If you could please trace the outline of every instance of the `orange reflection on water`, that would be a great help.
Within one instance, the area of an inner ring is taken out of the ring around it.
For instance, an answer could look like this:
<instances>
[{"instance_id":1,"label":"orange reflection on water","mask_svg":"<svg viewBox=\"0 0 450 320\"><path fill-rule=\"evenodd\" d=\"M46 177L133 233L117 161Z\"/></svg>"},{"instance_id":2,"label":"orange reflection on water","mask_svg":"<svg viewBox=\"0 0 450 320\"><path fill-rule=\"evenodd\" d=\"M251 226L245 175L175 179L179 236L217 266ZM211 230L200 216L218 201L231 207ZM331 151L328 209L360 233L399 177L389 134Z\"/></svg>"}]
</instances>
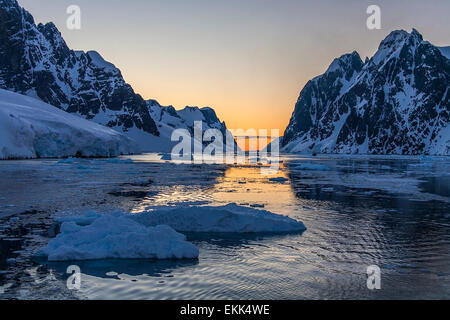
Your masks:
<instances>
[{"instance_id":1,"label":"orange reflection on water","mask_svg":"<svg viewBox=\"0 0 450 320\"><path fill-rule=\"evenodd\" d=\"M270 181L271 178L280 177L288 179L286 172L281 169L276 175L264 174L260 167L256 165L231 167L227 169L224 176L217 179L217 183L213 190L213 198L215 202L224 204L233 203L244 205L253 205L258 204L265 205L265 208L281 209L284 206L281 204L291 203L294 199L289 180L284 183L274 182Z\"/></svg>"},{"instance_id":2,"label":"orange reflection on water","mask_svg":"<svg viewBox=\"0 0 450 320\"><path fill-rule=\"evenodd\" d=\"M269 169L269 165L250 164L236 165L227 168L220 174L215 176L210 174L215 170L213 166L206 165L200 171L192 172L187 165L184 169L184 177L181 172L168 174L174 178L170 185L161 185L155 184L151 186L149 191L156 192L153 196L143 199L134 205L132 212L142 212L152 207L180 205L205 205L218 206L233 203L243 206L252 206L283 214L289 214L287 205L296 202L287 173L282 167L274 174L270 174L268 170L262 170L262 166ZM272 178L285 178L284 182L271 181Z\"/></svg>"}]
</instances>

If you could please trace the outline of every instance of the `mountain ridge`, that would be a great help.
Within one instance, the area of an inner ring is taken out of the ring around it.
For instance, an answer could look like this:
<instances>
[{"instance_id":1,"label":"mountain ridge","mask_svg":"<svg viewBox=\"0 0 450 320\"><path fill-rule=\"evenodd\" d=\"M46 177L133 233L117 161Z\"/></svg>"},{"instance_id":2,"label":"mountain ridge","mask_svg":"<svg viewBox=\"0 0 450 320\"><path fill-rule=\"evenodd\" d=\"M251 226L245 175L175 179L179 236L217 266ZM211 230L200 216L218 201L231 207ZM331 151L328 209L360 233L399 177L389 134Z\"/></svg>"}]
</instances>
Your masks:
<instances>
[{"instance_id":1,"label":"mountain ridge","mask_svg":"<svg viewBox=\"0 0 450 320\"><path fill-rule=\"evenodd\" d=\"M450 61L442 54L440 49L425 41L419 32L413 28L411 33L401 30L392 31L381 43L373 57L363 62L357 52L344 55L334 60L325 73L310 80L301 91L289 124L281 141L282 151L305 153L352 153L385 154L450 154L449 118L450 110L448 87L450 80Z\"/></svg>"},{"instance_id":2,"label":"mountain ridge","mask_svg":"<svg viewBox=\"0 0 450 320\"><path fill-rule=\"evenodd\" d=\"M0 55L0 88L36 97L45 102L71 113L75 113L85 118L115 129L122 132L127 132L130 128L135 127L151 135L159 135L157 128L146 107L146 103L123 78L121 72L112 64L98 63L104 59L94 51L85 52L70 50L56 26L52 22L35 24L33 16L18 4L17 0L0 0ZM102 115L101 119L94 119L97 115Z\"/></svg>"},{"instance_id":3,"label":"mountain ridge","mask_svg":"<svg viewBox=\"0 0 450 320\"><path fill-rule=\"evenodd\" d=\"M165 151L172 144L169 137L161 140L156 119L153 119L148 103L125 81L120 70L113 64L105 60L99 52L92 50L88 52L71 50L53 22L36 24L32 15L15 0L0 0L0 88L37 98L60 109L114 129L137 141L142 151ZM214 109L208 108L197 114L199 121L210 119L206 126L224 127L226 125L217 118ZM212 116L204 116L207 112Z\"/></svg>"}]
</instances>

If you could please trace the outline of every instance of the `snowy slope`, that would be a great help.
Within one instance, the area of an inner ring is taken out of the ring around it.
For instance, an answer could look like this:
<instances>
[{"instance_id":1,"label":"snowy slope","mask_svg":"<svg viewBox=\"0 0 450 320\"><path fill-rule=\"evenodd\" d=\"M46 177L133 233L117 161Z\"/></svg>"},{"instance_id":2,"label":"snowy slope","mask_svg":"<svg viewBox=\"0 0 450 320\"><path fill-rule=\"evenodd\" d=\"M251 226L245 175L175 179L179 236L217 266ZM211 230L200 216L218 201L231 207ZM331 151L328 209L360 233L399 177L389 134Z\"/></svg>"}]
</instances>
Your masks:
<instances>
[{"instance_id":1,"label":"snowy slope","mask_svg":"<svg viewBox=\"0 0 450 320\"><path fill-rule=\"evenodd\" d=\"M70 114L36 99L0 89L0 159L75 156L78 152L85 156L114 156L136 152L136 148L131 140L118 132L111 129Z\"/></svg>"},{"instance_id":2,"label":"snowy slope","mask_svg":"<svg viewBox=\"0 0 450 320\"><path fill-rule=\"evenodd\" d=\"M87 52L71 50L66 44L59 31L53 23L41 24L36 25L31 14L21 7L16 0L0 0L0 88L16 92L38 98L47 103L70 113L75 113L87 119L112 128L120 132L126 133L132 128L153 136L160 135L142 97L134 92L133 88L125 82L119 69L112 64L104 60L98 52L92 51Z\"/></svg>"},{"instance_id":3,"label":"snowy slope","mask_svg":"<svg viewBox=\"0 0 450 320\"><path fill-rule=\"evenodd\" d=\"M422 36L415 29L411 33L401 30L392 32L380 45L375 55L363 62L357 53L348 54L336 59L325 73L308 82L301 92L289 125L286 130L281 142L282 151L304 153L398 154L412 155L419 154L450 155L450 104L449 100L450 64L447 48L438 48L423 40Z\"/></svg>"},{"instance_id":4,"label":"snowy slope","mask_svg":"<svg viewBox=\"0 0 450 320\"><path fill-rule=\"evenodd\" d=\"M448 47L438 47L438 48L444 56L448 58L449 60L450 58L450 46L446 46Z\"/></svg>"},{"instance_id":5,"label":"snowy slope","mask_svg":"<svg viewBox=\"0 0 450 320\"><path fill-rule=\"evenodd\" d=\"M166 131L165 137L160 137L159 127L165 128L164 121L159 121L158 128L145 100L128 85L122 77L121 71L95 51L73 51L66 44L59 31L53 23L41 24L36 25L31 14L21 7L16 0L0 0L0 88L35 97L58 108L111 128L126 135L136 141L142 151L171 152L172 144ZM208 120L207 113L215 114L213 110L208 108L203 109L194 108L190 110L186 109L178 115L186 120L187 125L195 120ZM210 127L223 127L216 117Z\"/></svg>"},{"instance_id":6,"label":"snowy slope","mask_svg":"<svg viewBox=\"0 0 450 320\"><path fill-rule=\"evenodd\" d=\"M186 108L175 115L178 119L173 123L172 119L158 119L158 127L155 122L161 111L147 106L148 102L144 101L123 78L119 69L104 59L97 51L73 51L66 44L59 31L53 23L41 24L36 25L31 14L19 6L17 0L0 0L0 62L0 88L35 97L58 108L111 128L126 135L135 141L143 152L170 152L173 144L170 140L172 129L167 126L179 124L183 130L193 126L193 121L205 121L204 127L223 129L225 124L221 123L211 108ZM159 128L165 132L160 133Z\"/></svg>"},{"instance_id":7,"label":"snowy slope","mask_svg":"<svg viewBox=\"0 0 450 320\"><path fill-rule=\"evenodd\" d=\"M158 150L156 151L171 152L173 146L179 142L172 142L171 139L173 131L177 129L186 129L192 138L194 135L194 122L198 121L202 121L202 131L204 132L209 129L218 129L224 134L228 131L225 122L221 122L213 109L208 107L202 108L188 106L181 110L177 111L171 106L162 106L155 100L148 100L147 105L150 111L151 116L155 121L160 135L157 139L152 139L154 146L157 146ZM138 137L132 137L137 140L142 139Z\"/></svg>"}]
</instances>

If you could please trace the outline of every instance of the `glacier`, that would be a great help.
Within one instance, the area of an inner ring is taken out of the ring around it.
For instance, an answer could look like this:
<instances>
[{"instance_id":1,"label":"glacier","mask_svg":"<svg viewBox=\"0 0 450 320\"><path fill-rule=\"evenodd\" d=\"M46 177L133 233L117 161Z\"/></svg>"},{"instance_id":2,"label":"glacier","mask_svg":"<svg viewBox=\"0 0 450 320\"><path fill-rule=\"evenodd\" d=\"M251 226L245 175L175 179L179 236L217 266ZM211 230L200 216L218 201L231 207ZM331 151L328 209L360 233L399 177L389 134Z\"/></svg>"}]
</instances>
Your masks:
<instances>
[{"instance_id":1,"label":"glacier","mask_svg":"<svg viewBox=\"0 0 450 320\"><path fill-rule=\"evenodd\" d=\"M66 157L73 156L96 157L110 157L138 152L138 149L134 142L119 132L71 114L36 99L26 96L0 89L0 159L35 158Z\"/></svg>"},{"instance_id":2,"label":"glacier","mask_svg":"<svg viewBox=\"0 0 450 320\"><path fill-rule=\"evenodd\" d=\"M0 60L0 88L33 97L65 111L113 129L134 140L142 152L170 152L174 144L171 140L171 134L176 125L191 130L193 121L203 121L204 129L215 128L225 131L225 124L218 119L213 109L209 108L188 107L178 112L171 107L162 107L154 100L145 101L124 79L119 68L104 59L98 51L75 51L70 49L54 23L36 24L32 15L15 0L0 0L0 51L0 57L7 57ZM162 113L174 116L175 120L169 116L160 117Z\"/></svg>"}]
</instances>

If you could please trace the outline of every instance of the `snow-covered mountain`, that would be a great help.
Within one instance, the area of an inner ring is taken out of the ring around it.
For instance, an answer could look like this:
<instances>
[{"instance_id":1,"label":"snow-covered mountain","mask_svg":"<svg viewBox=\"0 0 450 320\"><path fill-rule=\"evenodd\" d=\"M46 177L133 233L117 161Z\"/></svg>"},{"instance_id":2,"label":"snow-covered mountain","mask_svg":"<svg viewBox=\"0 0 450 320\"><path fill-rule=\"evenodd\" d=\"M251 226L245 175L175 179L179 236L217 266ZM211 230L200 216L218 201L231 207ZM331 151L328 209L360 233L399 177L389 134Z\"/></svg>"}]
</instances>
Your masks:
<instances>
[{"instance_id":1,"label":"snow-covered mountain","mask_svg":"<svg viewBox=\"0 0 450 320\"><path fill-rule=\"evenodd\" d=\"M136 141L142 151L170 151L172 145L163 120L158 118L158 127L153 116L160 117L158 110L152 110L140 95L136 94L130 85L125 82L119 69L112 64L104 60L98 52L92 51L86 52L70 50L54 24L50 23L36 25L31 14L19 6L17 0L0 0L0 88L38 98L45 102L71 113L122 132ZM188 108L178 113L178 122L169 124L176 125L180 124L182 129L194 120L205 121L203 127L214 126L223 128L224 124L220 123L212 109L203 109L195 111ZM162 137L159 128L164 131Z\"/></svg>"},{"instance_id":2,"label":"snow-covered mountain","mask_svg":"<svg viewBox=\"0 0 450 320\"><path fill-rule=\"evenodd\" d=\"M313 153L406 154L410 155L421 154L450 155L450 104L449 100L450 68L450 61L448 57L448 48L438 48L423 40L418 31L413 29L411 33L402 30L392 32L380 45L375 55L363 62L357 52L344 55L333 62L325 73L308 82L301 92L290 122L281 141L282 152Z\"/></svg>"},{"instance_id":3,"label":"snow-covered mountain","mask_svg":"<svg viewBox=\"0 0 450 320\"><path fill-rule=\"evenodd\" d=\"M158 135L159 133L142 97L134 93L133 89L124 80L120 71L113 65L105 61L98 53L93 51L85 52L70 50L54 24L50 23L36 25L32 16L25 9L21 8L16 0L0 0L0 88L36 97L45 102L71 113L75 113L85 118L107 126L123 132L135 128L150 135Z\"/></svg>"},{"instance_id":4,"label":"snow-covered mountain","mask_svg":"<svg viewBox=\"0 0 450 320\"><path fill-rule=\"evenodd\" d=\"M119 132L71 114L33 98L8 91L0 89L0 159L79 156L96 157L108 157L137 152L135 143Z\"/></svg>"},{"instance_id":5,"label":"snow-covered mountain","mask_svg":"<svg viewBox=\"0 0 450 320\"><path fill-rule=\"evenodd\" d=\"M448 47L438 47L438 48L444 56L448 58L449 60L450 58L450 46L446 46Z\"/></svg>"},{"instance_id":6,"label":"snow-covered mountain","mask_svg":"<svg viewBox=\"0 0 450 320\"><path fill-rule=\"evenodd\" d=\"M194 137L194 121L202 121L202 129L203 133L209 129L217 129L221 131L224 137L226 132L228 131L225 122L221 122L213 109L208 107L202 108L188 106L181 110L177 110L172 106L162 106L155 100L148 100L147 105L160 133L159 143L155 141L154 145L158 147L158 151L171 152L172 147L179 142L172 142L171 139L173 131L177 129L184 129L188 131L191 137ZM208 144L211 142L206 142L203 144ZM236 143L234 147L236 148Z\"/></svg>"}]
</instances>

